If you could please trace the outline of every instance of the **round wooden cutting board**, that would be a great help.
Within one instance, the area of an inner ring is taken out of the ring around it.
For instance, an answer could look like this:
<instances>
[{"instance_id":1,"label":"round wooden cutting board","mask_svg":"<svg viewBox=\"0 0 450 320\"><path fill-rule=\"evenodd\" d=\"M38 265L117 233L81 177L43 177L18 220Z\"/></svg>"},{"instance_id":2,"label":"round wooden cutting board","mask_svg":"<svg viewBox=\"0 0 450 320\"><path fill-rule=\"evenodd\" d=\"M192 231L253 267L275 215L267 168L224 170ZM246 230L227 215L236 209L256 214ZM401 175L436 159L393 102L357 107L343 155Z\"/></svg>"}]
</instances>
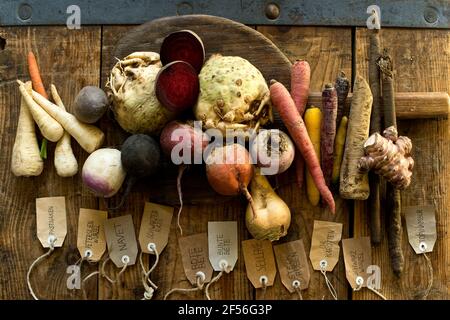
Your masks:
<instances>
[{"instance_id":1,"label":"round wooden cutting board","mask_svg":"<svg viewBox=\"0 0 450 320\"><path fill-rule=\"evenodd\" d=\"M114 51L114 56L120 59L134 52L141 51L150 51L159 52L163 39L172 32L187 29L191 30L198 34L204 43L207 59L214 53L244 57L261 71L267 82L274 78L289 87L291 61L268 39L256 30L234 21L220 17L204 15L189 15L182 16L168 17L154 20L139 26L129 31L118 41ZM204 166L191 166L191 170L186 173L181 184L188 187L183 187L183 197L186 204L202 204L223 202L230 198L217 195L208 184L204 171ZM165 171L157 176L146 179L141 184L150 189L151 200L171 205L178 205L178 196L176 190L176 169Z\"/></svg>"},{"instance_id":2,"label":"round wooden cutting board","mask_svg":"<svg viewBox=\"0 0 450 320\"><path fill-rule=\"evenodd\" d=\"M223 55L230 55L243 57L249 61L261 71L268 83L271 79L275 79L289 86L290 72L290 62L284 54L267 38L256 30L234 21L220 17L204 15L186 15L157 19L139 26L131 30L118 42L114 51L115 57L122 58L131 53L138 51L150 51L159 52L160 47L163 40L166 36L172 32L185 29L189 29L197 33L204 43L206 54L206 59L215 53L219 53Z\"/></svg>"}]
</instances>

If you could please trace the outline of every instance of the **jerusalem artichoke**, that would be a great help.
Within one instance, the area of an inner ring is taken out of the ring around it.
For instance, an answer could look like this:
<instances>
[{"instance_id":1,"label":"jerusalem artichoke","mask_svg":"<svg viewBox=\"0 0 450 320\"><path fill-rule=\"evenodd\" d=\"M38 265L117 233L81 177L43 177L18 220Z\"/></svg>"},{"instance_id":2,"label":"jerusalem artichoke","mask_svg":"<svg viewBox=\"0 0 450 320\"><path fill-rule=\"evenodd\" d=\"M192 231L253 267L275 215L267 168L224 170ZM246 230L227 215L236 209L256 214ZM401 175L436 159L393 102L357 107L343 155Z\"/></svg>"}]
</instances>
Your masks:
<instances>
[{"instance_id":1,"label":"jerusalem artichoke","mask_svg":"<svg viewBox=\"0 0 450 320\"><path fill-rule=\"evenodd\" d=\"M373 169L378 174L382 176L397 189L403 189L409 186L411 179L414 162L410 154L412 147L411 140L407 137L401 136L397 138L397 130L392 126L384 131L385 138L377 132L370 136L364 144L365 156L360 159L358 166L361 172L366 172Z\"/></svg>"}]
</instances>

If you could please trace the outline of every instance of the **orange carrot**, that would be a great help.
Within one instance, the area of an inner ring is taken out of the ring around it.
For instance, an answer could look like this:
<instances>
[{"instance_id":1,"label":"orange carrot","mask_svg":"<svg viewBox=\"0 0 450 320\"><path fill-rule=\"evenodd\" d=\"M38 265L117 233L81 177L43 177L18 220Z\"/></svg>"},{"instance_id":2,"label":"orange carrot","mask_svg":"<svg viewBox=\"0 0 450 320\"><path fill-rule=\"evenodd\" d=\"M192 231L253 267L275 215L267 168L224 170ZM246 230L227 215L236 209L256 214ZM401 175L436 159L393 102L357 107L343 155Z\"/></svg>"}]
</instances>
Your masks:
<instances>
[{"instance_id":1,"label":"orange carrot","mask_svg":"<svg viewBox=\"0 0 450 320\"><path fill-rule=\"evenodd\" d=\"M308 62L304 60L297 60L291 67L291 95L297 109L301 117L303 117L308 98L309 93L310 81L310 72L311 74L310 66ZM305 165L304 160L300 152L297 152L295 156L295 162L296 176L298 187L302 189L304 177L304 169Z\"/></svg>"},{"instance_id":2,"label":"orange carrot","mask_svg":"<svg viewBox=\"0 0 450 320\"><path fill-rule=\"evenodd\" d=\"M27 57L29 74L32 82L32 88L37 92L47 99L48 99L48 96L42 81L39 70L38 66L37 61L34 54L30 50ZM47 157L47 141L44 137L41 145L40 152L41 158L46 159Z\"/></svg>"},{"instance_id":3,"label":"orange carrot","mask_svg":"<svg viewBox=\"0 0 450 320\"><path fill-rule=\"evenodd\" d=\"M270 97L275 109L277 110L283 122L284 123L297 147L302 154L313 180L323 199L328 206L331 212L335 214L335 203L332 194L326 184L324 178L323 173L321 169L320 164L302 118L296 107L294 102L285 86L275 80L271 80L270 91Z\"/></svg>"},{"instance_id":4,"label":"orange carrot","mask_svg":"<svg viewBox=\"0 0 450 320\"><path fill-rule=\"evenodd\" d=\"M32 83L32 85L33 89L47 99L48 99L48 96L42 81L39 70L37 62L34 54L30 51L28 54L28 67L29 73Z\"/></svg>"}]
</instances>

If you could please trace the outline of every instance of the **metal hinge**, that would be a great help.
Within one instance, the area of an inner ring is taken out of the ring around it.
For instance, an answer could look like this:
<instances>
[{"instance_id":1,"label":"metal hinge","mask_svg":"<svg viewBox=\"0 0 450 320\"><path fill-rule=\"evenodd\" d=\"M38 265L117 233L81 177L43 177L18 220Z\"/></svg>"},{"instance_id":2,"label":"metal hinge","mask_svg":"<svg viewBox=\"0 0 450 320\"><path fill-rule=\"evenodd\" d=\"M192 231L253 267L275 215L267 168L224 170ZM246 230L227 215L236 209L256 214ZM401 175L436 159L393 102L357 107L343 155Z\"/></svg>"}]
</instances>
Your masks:
<instances>
[{"instance_id":1,"label":"metal hinge","mask_svg":"<svg viewBox=\"0 0 450 320\"><path fill-rule=\"evenodd\" d=\"M82 25L140 24L160 17L177 15L194 14L204 14L220 16L251 25L286 25L365 26L368 18L367 7L374 4L380 6L382 27L446 28L450 28L450 0L383 0L379 1L351 0L284 0L275 1L253 0L199 0L185 1L163 0L51 0L0 0L0 26L48 25L67 25L71 27Z\"/></svg>"}]
</instances>

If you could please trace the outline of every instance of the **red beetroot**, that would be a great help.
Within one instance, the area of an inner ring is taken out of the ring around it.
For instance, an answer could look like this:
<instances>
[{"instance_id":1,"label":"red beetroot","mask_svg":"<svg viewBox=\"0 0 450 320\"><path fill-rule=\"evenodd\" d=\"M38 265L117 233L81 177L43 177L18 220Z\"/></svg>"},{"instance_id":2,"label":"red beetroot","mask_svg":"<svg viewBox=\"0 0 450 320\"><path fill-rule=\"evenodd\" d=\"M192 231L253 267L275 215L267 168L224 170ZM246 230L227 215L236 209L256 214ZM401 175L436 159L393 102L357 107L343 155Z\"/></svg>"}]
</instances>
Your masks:
<instances>
[{"instance_id":1,"label":"red beetroot","mask_svg":"<svg viewBox=\"0 0 450 320\"><path fill-rule=\"evenodd\" d=\"M199 92L199 81L198 76L194 68L188 63L181 61L174 61L163 67L158 73L155 84L155 93L160 103L170 111L178 113L192 107L196 102Z\"/></svg>"},{"instance_id":2,"label":"red beetroot","mask_svg":"<svg viewBox=\"0 0 450 320\"><path fill-rule=\"evenodd\" d=\"M165 65L171 62L180 60L191 64L198 74L203 66L205 55L205 51L203 43L199 36L191 30L181 30L170 34L164 39L160 49L160 56L161 62Z\"/></svg>"}]
</instances>

